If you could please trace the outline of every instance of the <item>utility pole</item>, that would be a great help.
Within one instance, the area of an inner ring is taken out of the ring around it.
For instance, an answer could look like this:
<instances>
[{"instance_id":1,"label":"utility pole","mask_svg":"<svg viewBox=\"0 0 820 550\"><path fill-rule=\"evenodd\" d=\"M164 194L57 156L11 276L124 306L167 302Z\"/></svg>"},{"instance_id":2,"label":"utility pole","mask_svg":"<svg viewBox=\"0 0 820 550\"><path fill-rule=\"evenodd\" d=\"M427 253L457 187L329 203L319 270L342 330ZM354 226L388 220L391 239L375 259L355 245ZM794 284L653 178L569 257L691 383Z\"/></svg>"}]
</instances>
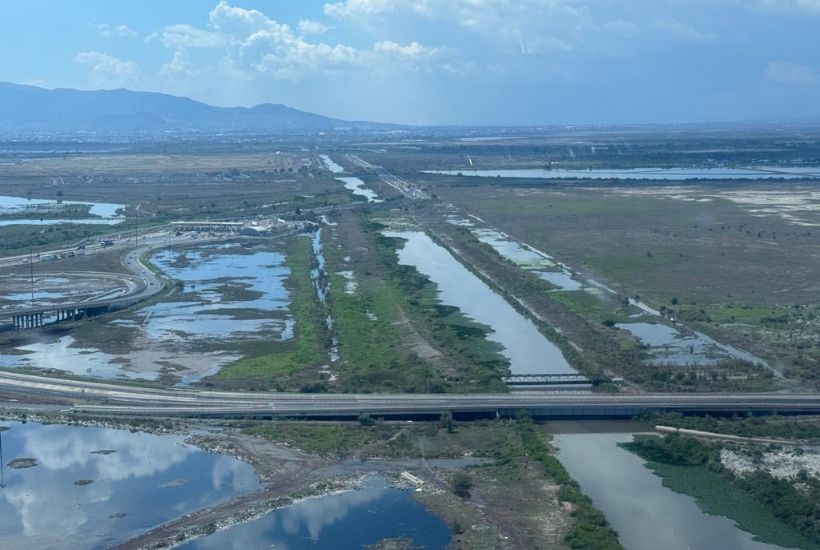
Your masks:
<instances>
[{"instance_id":1,"label":"utility pole","mask_svg":"<svg viewBox=\"0 0 820 550\"><path fill-rule=\"evenodd\" d=\"M4 475L4 464L2 452L2 433L9 430L9 427L5 426L0 426L0 488L5 488Z\"/></svg>"},{"instance_id":2,"label":"utility pole","mask_svg":"<svg viewBox=\"0 0 820 550\"><path fill-rule=\"evenodd\" d=\"M139 212L139 208L140 204L135 207L135 246L139 246Z\"/></svg>"},{"instance_id":3,"label":"utility pole","mask_svg":"<svg viewBox=\"0 0 820 550\"><path fill-rule=\"evenodd\" d=\"M33 265L33 255L32 246L30 246L29 262L30 270L30 275L31 297L31 307L34 308L34 298L35 292L34 288Z\"/></svg>"}]
</instances>

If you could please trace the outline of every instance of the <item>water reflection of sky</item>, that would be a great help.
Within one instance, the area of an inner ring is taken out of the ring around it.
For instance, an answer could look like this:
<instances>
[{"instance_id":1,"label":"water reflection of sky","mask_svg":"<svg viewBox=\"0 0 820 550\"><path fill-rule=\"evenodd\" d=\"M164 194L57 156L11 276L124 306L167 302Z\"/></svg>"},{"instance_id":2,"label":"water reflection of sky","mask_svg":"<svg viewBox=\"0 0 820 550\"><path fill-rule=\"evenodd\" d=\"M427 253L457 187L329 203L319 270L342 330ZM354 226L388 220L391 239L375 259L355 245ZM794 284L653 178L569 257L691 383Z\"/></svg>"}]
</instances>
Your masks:
<instances>
[{"instance_id":1,"label":"water reflection of sky","mask_svg":"<svg viewBox=\"0 0 820 550\"><path fill-rule=\"evenodd\" d=\"M340 173L344 172L344 168L340 165L334 161L327 155L323 154L320 157L327 169L333 173Z\"/></svg>"},{"instance_id":2,"label":"water reflection of sky","mask_svg":"<svg viewBox=\"0 0 820 550\"><path fill-rule=\"evenodd\" d=\"M117 213L126 205L109 203L98 203L75 201L62 201L62 205L89 205L89 215L96 217L85 219L40 219L43 213L58 207L60 203L56 200L28 198L9 196L0 196L0 216L7 214L17 214L23 212L32 214L29 218L19 219L0 220L0 226L21 224L30 225L49 225L66 223L87 224L106 224L113 225L125 219Z\"/></svg>"},{"instance_id":3,"label":"water reflection of sky","mask_svg":"<svg viewBox=\"0 0 820 550\"><path fill-rule=\"evenodd\" d=\"M502 257L525 269L532 271L540 278L548 282L561 290L583 290L584 285L573 277L571 272L565 266L556 264L551 257L536 251L511 239L507 235L495 230L483 228L478 228L471 230L478 240L493 247Z\"/></svg>"},{"instance_id":4,"label":"water reflection of sky","mask_svg":"<svg viewBox=\"0 0 820 550\"><path fill-rule=\"evenodd\" d=\"M590 169L582 170L556 169L552 170L536 169L499 169L477 170L431 170L422 172L432 174L473 176L484 177L517 178L555 179L565 178L598 179L653 180L682 181L696 179L728 179L735 180L792 179L815 176L820 172L820 168L767 167L758 169L752 168L644 168L622 169Z\"/></svg>"},{"instance_id":5,"label":"water reflection of sky","mask_svg":"<svg viewBox=\"0 0 820 550\"><path fill-rule=\"evenodd\" d=\"M705 366L717 364L720 360L732 357L744 360L770 368L764 360L749 353L719 342L697 331L686 335L674 328L661 323L633 322L635 323L618 323L616 327L628 331L639 339L643 345L649 346L652 357L651 362L658 365L694 365Z\"/></svg>"},{"instance_id":6,"label":"water reflection of sky","mask_svg":"<svg viewBox=\"0 0 820 550\"><path fill-rule=\"evenodd\" d=\"M191 542L181 547L186 550L235 550L255 548L298 549L306 548L323 549L360 548L386 538L407 538L413 540L413 548L439 549L448 547L450 537L449 531L444 523L411 498L409 492L386 486L382 480L373 479L361 490L309 499L271 512L259 519Z\"/></svg>"},{"instance_id":7,"label":"water reflection of sky","mask_svg":"<svg viewBox=\"0 0 820 550\"><path fill-rule=\"evenodd\" d=\"M336 179L344 184L344 187L355 195L365 197L368 202L384 202L378 198L376 192L366 187L364 182L359 177L337 177Z\"/></svg>"},{"instance_id":8,"label":"water reflection of sky","mask_svg":"<svg viewBox=\"0 0 820 550\"><path fill-rule=\"evenodd\" d=\"M25 469L5 469L6 486L0 490L0 539L4 548L49 549L102 548L125 539L156 525L238 494L250 492L259 486L258 479L251 466L230 457L206 453L183 443L181 437L156 435L120 430L14 422L2 436L5 463L16 458L35 458L39 466ZM74 483L79 480L92 480L91 484L81 486ZM92 453L100 450L116 450L111 454Z\"/></svg>"},{"instance_id":9,"label":"water reflection of sky","mask_svg":"<svg viewBox=\"0 0 820 550\"><path fill-rule=\"evenodd\" d=\"M533 322L519 313L502 297L455 259L448 251L437 244L423 232L385 232L385 236L406 239L405 244L398 251L400 263L413 266L421 273L436 283L441 303L458 307L467 317L494 329L486 338L504 346L503 354L510 360L510 369L513 374L544 374L575 373L558 347L541 334Z\"/></svg>"},{"instance_id":10,"label":"water reflection of sky","mask_svg":"<svg viewBox=\"0 0 820 550\"><path fill-rule=\"evenodd\" d=\"M285 315L289 305L289 294L283 283L290 270L283 266L284 255L273 252L256 252L249 254L221 253L183 252L156 253L151 260L170 277L183 282L189 301L157 304L144 310L147 320L145 327L149 336L155 339L172 338L180 331L193 338L213 339L243 333L247 336L266 330L278 332L281 338L286 328ZM259 297L247 300L228 300L223 294L227 281L232 286L240 285L246 290L259 293ZM232 313L238 310L254 310L265 313L261 318L237 319ZM276 316L270 316L275 312L282 312ZM183 256L186 261L180 266Z\"/></svg>"},{"instance_id":11,"label":"water reflection of sky","mask_svg":"<svg viewBox=\"0 0 820 550\"><path fill-rule=\"evenodd\" d=\"M633 440L631 434L595 433L555 434L555 441L558 447L558 457L572 476L616 530L624 547L635 550L688 550L692 549L713 550L733 549L756 550L773 550L779 547L754 541L749 534L737 528L729 518L704 513L692 497L674 492L663 485L662 479L646 468L641 458L616 444Z\"/></svg>"},{"instance_id":12,"label":"water reflection of sky","mask_svg":"<svg viewBox=\"0 0 820 550\"><path fill-rule=\"evenodd\" d=\"M171 277L184 283L184 292L176 302L158 302L107 324L129 333L135 343L130 351L103 351L91 345L81 345L70 335L18 347L16 351L24 354L0 354L0 367L24 367L65 370L81 375L104 378L122 377L156 380L165 369L180 378L182 384L188 384L219 371L223 366L242 357L240 353L226 349L222 344L264 339L293 339L294 320L288 311L289 294L283 283L290 271L283 265L285 255L273 252L245 252L235 243L211 248L184 252L157 252L151 259Z\"/></svg>"}]
</instances>

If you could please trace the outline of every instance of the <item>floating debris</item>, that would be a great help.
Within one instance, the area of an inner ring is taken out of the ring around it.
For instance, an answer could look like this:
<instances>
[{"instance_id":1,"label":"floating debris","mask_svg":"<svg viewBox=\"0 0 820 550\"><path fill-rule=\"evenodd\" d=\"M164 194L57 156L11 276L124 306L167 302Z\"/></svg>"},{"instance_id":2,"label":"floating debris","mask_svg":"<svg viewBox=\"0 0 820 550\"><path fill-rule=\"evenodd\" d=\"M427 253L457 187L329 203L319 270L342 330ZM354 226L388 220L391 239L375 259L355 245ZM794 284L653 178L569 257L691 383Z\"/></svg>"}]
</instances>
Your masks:
<instances>
[{"instance_id":1,"label":"floating debris","mask_svg":"<svg viewBox=\"0 0 820 550\"><path fill-rule=\"evenodd\" d=\"M14 469L23 469L38 466L37 460L33 458L18 458L11 461L7 464L8 467Z\"/></svg>"},{"instance_id":2,"label":"floating debris","mask_svg":"<svg viewBox=\"0 0 820 550\"><path fill-rule=\"evenodd\" d=\"M159 485L160 488L171 488L180 487L188 483L188 479L176 479Z\"/></svg>"}]
</instances>

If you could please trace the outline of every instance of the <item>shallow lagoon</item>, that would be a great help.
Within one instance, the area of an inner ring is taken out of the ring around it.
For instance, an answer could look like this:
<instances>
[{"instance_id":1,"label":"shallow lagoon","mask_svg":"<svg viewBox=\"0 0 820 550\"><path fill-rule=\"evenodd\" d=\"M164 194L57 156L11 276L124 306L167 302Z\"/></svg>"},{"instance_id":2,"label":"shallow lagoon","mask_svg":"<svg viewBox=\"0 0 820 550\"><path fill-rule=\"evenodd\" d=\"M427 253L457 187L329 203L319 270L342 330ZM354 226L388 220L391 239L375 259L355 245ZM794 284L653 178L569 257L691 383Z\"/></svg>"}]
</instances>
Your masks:
<instances>
[{"instance_id":1,"label":"shallow lagoon","mask_svg":"<svg viewBox=\"0 0 820 550\"><path fill-rule=\"evenodd\" d=\"M574 170L556 169L552 170L536 169L444 170L423 171L431 174L510 178L539 179L606 179L681 181L699 179L730 180L795 179L820 176L820 168L812 167L797 168L781 167L757 168L654 168Z\"/></svg>"},{"instance_id":2,"label":"shallow lagoon","mask_svg":"<svg viewBox=\"0 0 820 550\"><path fill-rule=\"evenodd\" d=\"M765 367L770 370L777 376L783 376L779 372L775 371L762 359L752 354L723 343L718 342L702 333L695 331L691 334L685 335L673 327L660 323L634 322L636 323L618 323L615 327L628 331L635 336L644 344L650 347L650 352L652 356L651 362L658 365L700 365L705 366L717 364L719 360L731 357L744 360Z\"/></svg>"},{"instance_id":3,"label":"shallow lagoon","mask_svg":"<svg viewBox=\"0 0 820 550\"><path fill-rule=\"evenodd\" d=\"M362 548L386 538L402 538L412 540L412 548L429 549L446 549L450 540L449 530L443 522L411 498L410 491L390 487L382 480L376 478L368 481L363 489L309 499L272 511L260 518L193 541L180 547L186 550L220 550L260 548L304 548L333 550L343 548Z\"/></svg>"},{"instance_id":4,"label":"shallow lagoon","mask_svg":"<svg viewBox=\"0 0 820 550\"><path fill-rule=\"evenodd\" d=\"M364 182L359 177L337 177L336 180L342 182L345 188L352 192L353 195L364 197L367 201L372 203L377 202L382 202L374 191L366 187Z\"/></svg>"},{"instance_id":5,"label":"shallow lagoon","mask_svg":"<svg viewBox=\"0 0 820 550\"><path fill-rule=\"evenodd\" d=\"M330 172L335 174L344 172L344 168L340 165L334 161L326 154L319 155L319 156L325 166Z\"/></svg>"},{"instance_id":6,"label":"shallow lagoon","mask_svg":"<svg viewBox=\"0 0 820 550\"><path fill-rule=\"evenodd\" d=\"M80 375L110 379L119 377L152 380L169 370L186 384L216 373L225 365L240 358L240 354L224 345L266 339L286 340L293 337L294 321L288 311L290 297L283 283L290 271L283 265L285 255L275 252L246 252L236 245L215 248L155 253L151 260L171 278L182 282L185 291L172 302L160 302L104 324L112 329L106 335L113 338L113 328L124 339L133 341L126 353L98 349L93 342L79 342L71 334L17 348L14 353L0 354L0 366L64 370Z\"/></svg>"},{"instance_id":7,"label":"shallow lagoon","mask_svg":"<svg viewBox=\"0 0 820 550\"><path fill-rule=\"evenodd\" d=\"M493 247L502 257L514 263L520 267L534 272L538 277L550 283L558 289L568 291L585 289L584 284L573 277L572 272L562 264L555 262L553 258L526 245L517 242L501 232L491 229L477 228L471 230L478 240Z\"/></svg>"},{"instance_id":8,"label":"shallow lagoon","mask_svg":"<svg viewBox=\"0 0 820 550\"><path fill-rule=\"evenodd\" d=\"M71 549L103 548L190 512L257 489L260 483L251 466L228 456L207 453L184 443L181 436L158 435L103 428L11 422L3 423L11 428L2 434L3 458L6 463L18 458L34 458L37 465L29 468L13 469L6 466L4 471L5 487L0 488L0 539L4 548L23 548L35 550L48 548Z\"/></svg>"},{"instance_id":9,"label":"shallow lagoon","mask_svg":"<svg viewBox=\"0 0 820 550\"><path fill-rule=\"evenodd\" d=\"M0 226L13 225L50 225L67 223L84 224L98 224L113 225L124 221L124 217L118 215L118 211L126 207L122 204L82 202L78 201L61 201L65 205L89 205L89 215L94 218L63 219L41 219L40 213L56 209L60 204L57 200L39 199L33 199L10 196L0 196ZM13 219L2 219L3 214L15 214L31 212L30 217Z\"/></svg>"}]
</instances>

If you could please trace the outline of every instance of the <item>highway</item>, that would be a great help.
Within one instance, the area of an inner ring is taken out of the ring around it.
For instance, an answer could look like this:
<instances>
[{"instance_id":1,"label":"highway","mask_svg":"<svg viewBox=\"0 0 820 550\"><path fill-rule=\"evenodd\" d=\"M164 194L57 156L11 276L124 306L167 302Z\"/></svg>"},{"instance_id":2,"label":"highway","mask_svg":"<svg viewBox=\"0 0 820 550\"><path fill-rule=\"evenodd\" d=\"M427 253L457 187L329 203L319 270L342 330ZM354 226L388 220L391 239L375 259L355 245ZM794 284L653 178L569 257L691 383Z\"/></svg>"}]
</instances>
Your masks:
<instances>
[{"instance_id":1,"label":"highway","mask_svg":"<svg viewBox=\"0 0 820 550\"><path fill-rule=\"evenodd\" d=\"M168 232L159 232L141 237L139 247L134 248L130 240L107 247L97 247L87 252L96 253L121 249L126 250L120 260L122 266L131 274L84 272L80 276L93 275L120 278L126 290L120 292L112 292L76 303L64 303L42 307L30 307L7 309L0 312L0 319L15 316L52 313L58 310L70 310L74 309L87 310L99 308L115 309L128 306L151 297L161 291L164 284L162 279L139 259L149 251L160 249L166 246L223 240L227 236L204 237L184 235L176 236ZM28 261L28 256L19 256L5 259L10 266Z\"/></svg>"},{"instance_id":2,"label":"highway","mask_svg":"<svg viewBox=\"0 0 820 550\"><path fill-rule=\"evenodd\" d=\"M346 154L345 157L357 166L366 170L373 171L379 178L384 183L392 187L405 196L415 200L422 200L430 198L426 193L413 184L396 176L383 167L378 165L374 165L362 159L358 155L352 154Z\"/></svg>"},{"instance_id":3,"label":"highway","mask_svg":"<svg viewBox=\"0 0 820 550\"><path fill-rule=\"evenodd\" d=\"M477 416L514 415L520 410L527 410L532 416L549 417L630 417L640 413L671 411L720 414L772 413L789 414L820 414L820 394L606 394L577 392L524 392L500 394L319 394L256 392L225 392L184 389L159 389L53 378L9 372L0 372L0 393L17 398L22 402L40 400L46 397L69 403L67 411L102 416L252 417L356 418L362 413L386 417L409 417L438 415L446 410L456 414ZM38 405L20 405L25 408L36 408Z\"/></svg>"}]
</instances>

